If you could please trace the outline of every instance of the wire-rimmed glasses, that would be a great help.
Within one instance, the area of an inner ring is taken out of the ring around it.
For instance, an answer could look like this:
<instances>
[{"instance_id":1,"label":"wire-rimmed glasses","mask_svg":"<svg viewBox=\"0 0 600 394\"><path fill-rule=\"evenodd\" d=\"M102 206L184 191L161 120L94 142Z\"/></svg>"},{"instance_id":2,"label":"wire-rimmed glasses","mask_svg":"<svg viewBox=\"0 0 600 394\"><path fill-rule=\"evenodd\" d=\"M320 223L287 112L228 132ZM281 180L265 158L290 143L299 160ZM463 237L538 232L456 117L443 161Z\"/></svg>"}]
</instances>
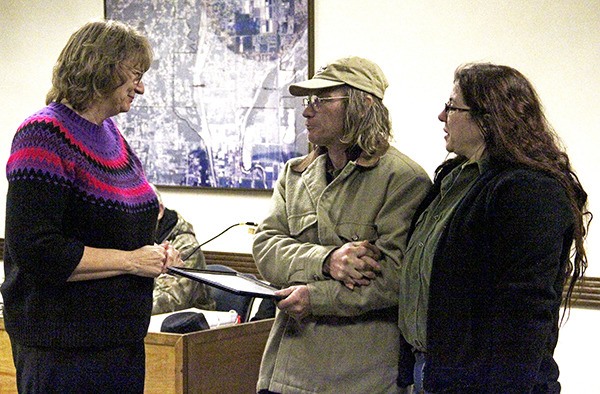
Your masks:
<instances>
[{"instance_id":1,"label":"wire-rimmed glasses","mask_svg":"<svg viewBox=\"0 0 600 394\"><path fill-rule=\"evenodd\" d=\"M323 97L323 98L313 95L312 95L303 99L303 103L304 107L308 107L309 105L316 111L318 111L322 103L335 100L343 99L347 99L350 97L348 96Z\"/></svg>"}]
</instances>

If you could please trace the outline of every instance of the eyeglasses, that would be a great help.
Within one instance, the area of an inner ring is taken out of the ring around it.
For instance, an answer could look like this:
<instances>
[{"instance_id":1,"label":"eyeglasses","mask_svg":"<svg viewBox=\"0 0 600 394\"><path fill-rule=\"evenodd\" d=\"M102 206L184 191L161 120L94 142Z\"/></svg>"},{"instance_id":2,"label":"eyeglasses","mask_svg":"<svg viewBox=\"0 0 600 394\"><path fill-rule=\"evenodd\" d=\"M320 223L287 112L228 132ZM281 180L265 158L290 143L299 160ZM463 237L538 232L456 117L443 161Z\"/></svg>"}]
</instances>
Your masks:
<instances>
[{"instance_id":1,"label":"eyeglasses","mask_svg":"<svg viewBox=\"0 0 600 394\"><path fill-rule=\"evenodd\" d=\"M348 99L349 97L350 96L345 96L327 97L321 98L317 96L313 95L303 99L303 106L308 108L309 104L315 111L318 111L322 103L335 100L342 99Z\"/></svg>"},{"instance_id":2,"label":"eyeglasses","mask_svg":"<svg viewBox=\"0 0 600 394\"><path fill-rule=\"evenodd\" d=\"M128 68L128 69L134 76L133 82L136 86L140 84L144 75L144 72L142 72L133 68L129 67Z\"/></svg>"},{"instance_id":3,"label":"eyeglasses","mask_svg":"<svg viewBox=\"0 0 600 394\"><path fill-rule=\"evenodd\" d=\"M133 84L138 85L142 82L142 79L144 75L144 73L136 70L132 70L134 74Z\"/></svg>"},{"instance_id":4,"label":"eyeglasses","mask_svg":"<svg viewBox=\"0 0 600 394\"><path fill-rule=\"evenodd\" d=\"M470 108L458 107L452 105L448 103L445 103L444 106L444 110L447 115L450 111L465 112L470 112L471 110Z\"/></svg>"}]
</instances>

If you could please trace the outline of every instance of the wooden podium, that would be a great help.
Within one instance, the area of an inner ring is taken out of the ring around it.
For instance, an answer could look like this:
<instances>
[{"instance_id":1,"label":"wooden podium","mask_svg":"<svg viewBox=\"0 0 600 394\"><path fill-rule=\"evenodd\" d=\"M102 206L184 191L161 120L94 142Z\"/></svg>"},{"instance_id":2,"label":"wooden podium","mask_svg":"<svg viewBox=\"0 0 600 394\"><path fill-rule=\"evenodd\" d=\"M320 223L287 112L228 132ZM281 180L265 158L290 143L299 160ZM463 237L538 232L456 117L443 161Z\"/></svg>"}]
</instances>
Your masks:
<instances>
[{"instance_id":1,"label":"wooden podium","mask_svg":"<svg viewBox=\"0 0 600 394\"><path fill-rule=\"evenodd\" d=\"M17 393L15 378L16 373L12 357L12 352L9 338L4 327L4 322L2 318L0 318L0 394L9 394Z\"/></svg>"},{"instance_id":2,"label":"wooden podium","mask_svg":"<svg viewBox=\"0 0 600 394\"><path fill-rule=\"evenodd\" d=\"M150 333L145 337L146 351L146 370L145 393L167 394L174 393L255 393L260 362L273 319L240 324L186 334ZM15 382L15 371L13 363L9 338L4 329L4 322L0 318L0 394L17 393Z\"/></svg>"}]
</instances>

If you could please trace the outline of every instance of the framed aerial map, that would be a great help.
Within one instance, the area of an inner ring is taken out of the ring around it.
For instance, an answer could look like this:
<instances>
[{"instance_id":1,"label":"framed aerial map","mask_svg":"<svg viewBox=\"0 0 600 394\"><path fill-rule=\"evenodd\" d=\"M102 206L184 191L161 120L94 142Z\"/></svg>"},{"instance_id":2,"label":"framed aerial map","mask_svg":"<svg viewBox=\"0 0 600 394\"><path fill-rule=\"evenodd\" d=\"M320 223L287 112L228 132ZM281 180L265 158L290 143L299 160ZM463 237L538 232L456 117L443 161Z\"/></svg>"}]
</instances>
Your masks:
<instances>
[{"instance_id":1,"label":"framed aerial map","mask_svg":"<svg viewBox=\"0 0 600 394\"><path fill-rule=\"evenodd\" d=\"M143 78L145 94L137 96L130 111L115 118L122 132L142 162L149 181L157 185L219 188L272 189L286 160L308 153L300 98L289 95L288 88L291 83L306 79L312 71L312 26L313 0L105 0L105 15L107 19L119 20L135 27L149 38L154 52L154 62Z\"/></svg>"}]
</instances>

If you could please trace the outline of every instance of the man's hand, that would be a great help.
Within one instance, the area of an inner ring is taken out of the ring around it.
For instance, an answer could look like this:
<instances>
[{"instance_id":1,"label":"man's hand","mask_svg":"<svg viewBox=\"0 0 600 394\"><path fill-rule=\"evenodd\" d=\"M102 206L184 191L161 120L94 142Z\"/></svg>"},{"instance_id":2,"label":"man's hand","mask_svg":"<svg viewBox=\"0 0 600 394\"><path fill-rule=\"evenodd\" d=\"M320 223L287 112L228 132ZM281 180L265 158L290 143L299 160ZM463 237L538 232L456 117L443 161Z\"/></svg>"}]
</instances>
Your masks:
<instances>
[{"instance_id":1,"label":"man's hand","mask_svg":"<svg viewBox=\"0 0 600 394\"><path fill-rule=\"evenodd\" d=\"M278 308L292 317L299 322L311 313L311 307L308 286L306 285L300 285L298 286L291 286L291 287L276 291L275 294L280 296L287 297L277 303Z\"/></svg>"},{"instance_id":2,"label":"man's hand","mask_svg":"<svg viewBox=\"0 0 600 394\"><path fill-rule=\"evenodd\" d=\"M381 258L381 253L377 247L368 241L360 241L358 242L350 242L337 249L330 254L324 266L324 271L329 273L331 277L342 282L347 288L352 289L356 286L364 286L369 285L372 279L374 279L381 269L380 265L377 261Z\"/></svg>"}]
</instances>

